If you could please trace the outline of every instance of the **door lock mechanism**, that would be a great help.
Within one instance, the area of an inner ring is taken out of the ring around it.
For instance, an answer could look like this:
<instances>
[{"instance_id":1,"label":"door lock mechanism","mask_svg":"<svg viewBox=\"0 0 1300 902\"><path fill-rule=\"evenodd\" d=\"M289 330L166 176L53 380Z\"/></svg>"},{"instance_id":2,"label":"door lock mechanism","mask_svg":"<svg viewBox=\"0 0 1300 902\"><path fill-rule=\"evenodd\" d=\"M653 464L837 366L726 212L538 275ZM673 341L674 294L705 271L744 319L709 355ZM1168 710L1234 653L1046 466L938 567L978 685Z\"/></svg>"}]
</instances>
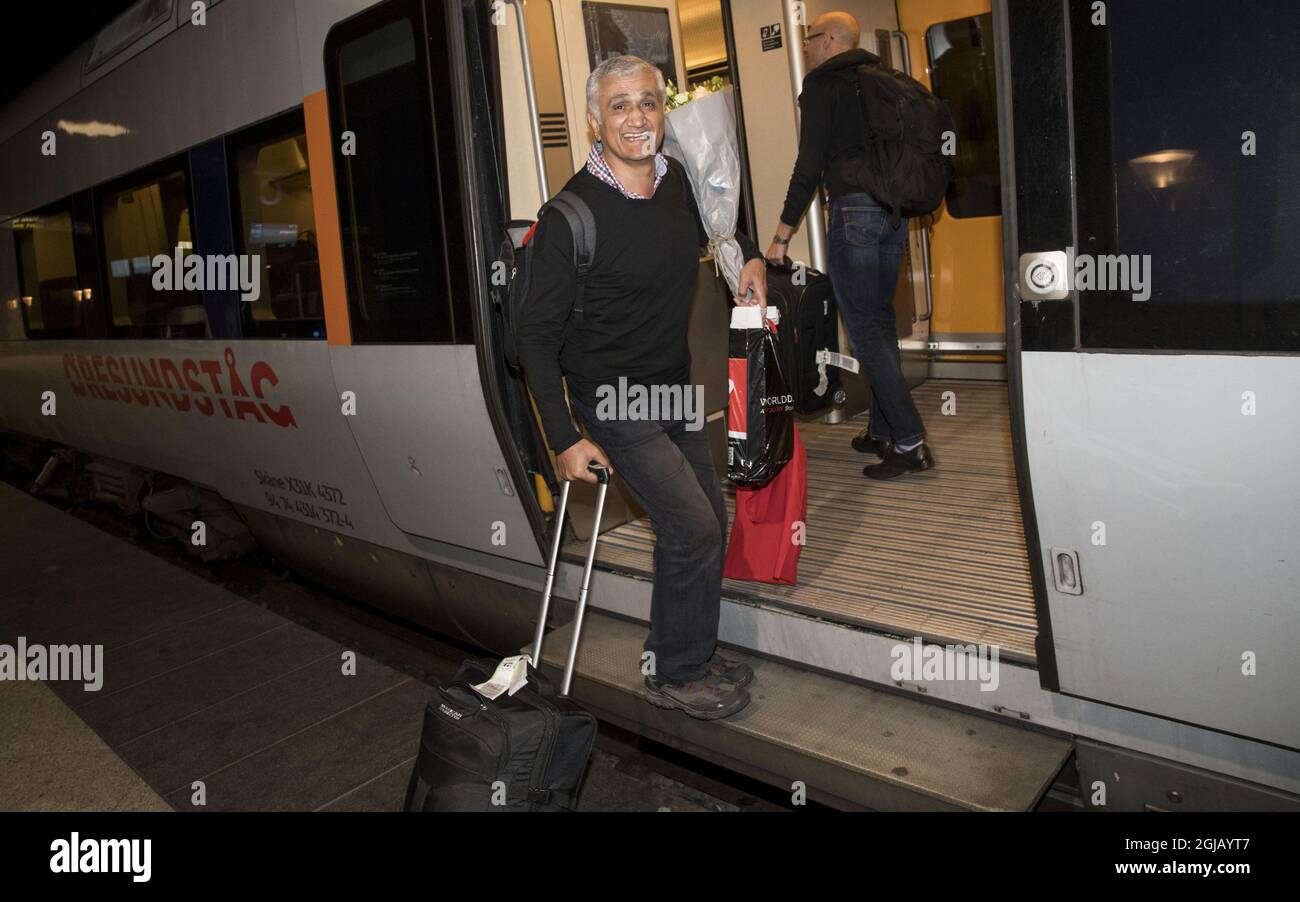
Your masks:
<instances>
[{"instance_id":1,"label":"door lock mechanism","mask_svg":"<svg viewBox=\"0 0 1300 902\"><path fill-rule=\"evenodd\" d=\"M1034 302L1046 300L1059 300L1069 297L1068 261L1066 253L1061 251L1049 251L1023 254L1020 258L1019 292L1022 299Z\"/></svg>"}]
</instances>

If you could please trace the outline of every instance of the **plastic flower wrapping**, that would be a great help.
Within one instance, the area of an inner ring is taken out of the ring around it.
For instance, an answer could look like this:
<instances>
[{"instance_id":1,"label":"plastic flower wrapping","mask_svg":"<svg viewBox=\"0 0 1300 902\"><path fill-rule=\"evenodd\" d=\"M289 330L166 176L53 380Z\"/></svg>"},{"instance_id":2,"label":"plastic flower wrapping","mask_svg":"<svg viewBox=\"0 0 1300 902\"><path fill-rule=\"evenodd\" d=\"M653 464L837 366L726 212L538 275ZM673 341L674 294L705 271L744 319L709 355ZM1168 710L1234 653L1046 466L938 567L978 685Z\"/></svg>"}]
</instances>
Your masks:
<instances>
[{"instance_id":1,"label":"plastic flower wrapping","mask_svg":"<svg viewBox=\"0 0 1300 902\"><path fill-rule=\"evenodd\" d=\"M740 162L735 121L735 95L730 87L713 90L716 86L706 82L697 86L690 95L677 94L669 87L669 98L688 97L689 101L670 110L667 114L663 152L683 163L690 179L706 230L710 238L709 249L714 258L717 271L723 276L734 295L737 291L739 274L744 262L742 252L734 237L739 209L740 179Z\"/></svg>"}]
</instances>

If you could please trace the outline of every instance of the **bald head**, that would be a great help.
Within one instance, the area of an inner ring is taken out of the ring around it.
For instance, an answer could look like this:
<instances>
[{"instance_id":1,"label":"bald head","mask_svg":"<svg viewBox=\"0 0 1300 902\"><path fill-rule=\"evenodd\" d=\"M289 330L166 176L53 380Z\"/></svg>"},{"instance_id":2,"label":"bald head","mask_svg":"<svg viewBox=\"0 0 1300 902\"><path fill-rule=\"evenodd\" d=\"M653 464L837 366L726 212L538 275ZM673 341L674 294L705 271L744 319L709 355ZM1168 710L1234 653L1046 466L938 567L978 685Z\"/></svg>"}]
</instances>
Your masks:
<instances>
[{"instance_id":1,"label":"bald head","mask_svg":"<svg viewBox=\"0 0 1300 902\"><path fill-rule=\"evenodd\" d=\"M858 22L851 14L841 11L833 11L818 17L814 22L812 31L824 31L831 35L844 49L852 49L858 47L860 40L860 28Z\"/></svg>"},{"instance_id":2,"label":"bald head","mask_svg":"<svg viewBox=\"0 0 1300 902\"><path fill-rule=\"evenodd\" d=\"M851 14L841 11L832 11L819 16L808 29L807 34L812 38L805 43L805 51L809 67L814 68L833 56L858 47L860 40L860 27L857 21Z\"/></svg>"}]
</instances>

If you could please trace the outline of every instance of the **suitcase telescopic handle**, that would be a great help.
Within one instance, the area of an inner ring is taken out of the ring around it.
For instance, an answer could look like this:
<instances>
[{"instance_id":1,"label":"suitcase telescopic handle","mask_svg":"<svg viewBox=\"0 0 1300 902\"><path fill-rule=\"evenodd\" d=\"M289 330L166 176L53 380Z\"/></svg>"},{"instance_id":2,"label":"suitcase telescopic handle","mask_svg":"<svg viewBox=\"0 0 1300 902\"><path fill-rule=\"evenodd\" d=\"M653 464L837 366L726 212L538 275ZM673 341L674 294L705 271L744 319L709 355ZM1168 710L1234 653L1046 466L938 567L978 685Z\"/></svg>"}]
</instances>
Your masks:
<instances>
[{"instance_id":1,"label":"suitcase telescopic handle","mask_svg":"<svg viewBox=\"0 0 1300 902\"><path fill-rule=\"evenodd\" d=\"M561 697L568 697L594 562L602 515L611 472L604 466L592 463L587 468L596 476L599 484L594 518L573 625L573 632L560 690ZM531 655L535 665L540 669L542 645L563 534L563 528L571 482L566 479L563 485L555 522L546 578Z\"/></svg>"}]
</instances>

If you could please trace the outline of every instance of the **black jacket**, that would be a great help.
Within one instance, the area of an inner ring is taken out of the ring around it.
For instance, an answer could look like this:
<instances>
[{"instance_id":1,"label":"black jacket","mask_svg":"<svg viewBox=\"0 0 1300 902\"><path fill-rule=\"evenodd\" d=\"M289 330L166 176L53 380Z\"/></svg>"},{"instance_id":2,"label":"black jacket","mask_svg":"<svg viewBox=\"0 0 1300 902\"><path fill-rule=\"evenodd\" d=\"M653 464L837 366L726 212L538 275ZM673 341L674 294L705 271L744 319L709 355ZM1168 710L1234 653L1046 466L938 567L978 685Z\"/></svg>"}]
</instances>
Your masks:
<instances>
[{"instance_id":1,"label":"black jacket","mask_svg":"<svg viewBox=\"0 0 1300 902\"><path fill-rule=\"evenodd\" d=\"M824 175L827 190L831 197L860 192L862 188L849 185L839 177L837 164L844 156L865 151L865 129L859 101L852 83L845 75L854 67L864 64L879 64L880 58L868 51L858 48L834 56L806 74L799 100L801 119L799 150L781 217L787 225L796 227Z\"/></svg>"},{"instance_id":2,"label":"black jacket","mask_svg":"<svg viewBox=\"0 0 1300 902\"><path fill-rule=\"evenodd\" d=\"M569 418L561 375L566 376L569 390L594 407L600 385L616 385L622 376L631 384L654 385L688 384L691 364L687 333L699 270L699 251L709 240L683 166L670 158L669 170L651 199L629 199L582 167L564 187L582 197L590 207L596 224L595 251L584 289L584 313L580 326L571 316L576 285L572 234L559 211L549 210L542 216L532 241L532 292L516 326L519 356L551 447L557 456L581 438ZM762 257L757 247L745 235L735 235L747 262Z\"/></svg>"}]
</instances>

